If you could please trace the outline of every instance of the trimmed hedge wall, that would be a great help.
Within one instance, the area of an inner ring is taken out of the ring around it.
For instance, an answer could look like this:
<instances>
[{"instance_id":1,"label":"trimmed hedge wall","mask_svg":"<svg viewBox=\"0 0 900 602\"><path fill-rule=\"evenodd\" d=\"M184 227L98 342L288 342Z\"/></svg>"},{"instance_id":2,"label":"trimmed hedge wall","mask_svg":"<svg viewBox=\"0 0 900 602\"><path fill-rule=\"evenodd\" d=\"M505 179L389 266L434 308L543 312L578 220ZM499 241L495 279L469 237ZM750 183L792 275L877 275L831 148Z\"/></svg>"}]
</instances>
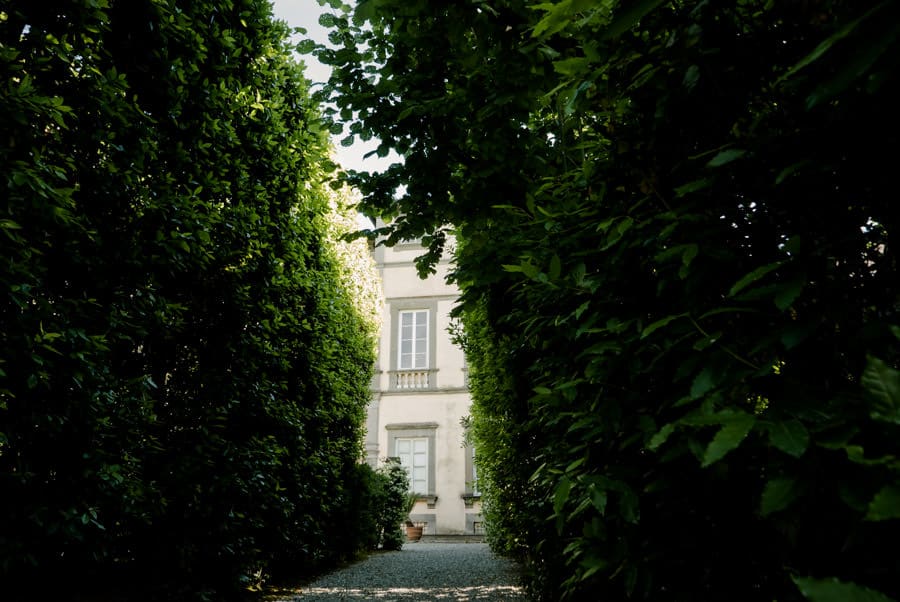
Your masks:
<instances>
[{"instance_id":1,"label":"trimmed hedge wall","mask_svg":"<svg viewBox=\"0 0 900 602\"><path fill-rule=\"evenodd\" d=\"M0 564L5 597L16 589L59 584L67 591L131 585L164 598L229 597L274 575L314 573L372 546L358 513L369 479L360 468L361 434L374 355L372 318L360 315L342 283L332 244L326 237L329 200L322 182L329 167L327 142L300 66L292 59L285 26L274 21L266 0L79 0L6 3L0 14L0 108L4 124L0 155L4 202L0 206L2 356L0 362ZM355 537L332 538L334 524Z\"/></svg>"}]
</instances>

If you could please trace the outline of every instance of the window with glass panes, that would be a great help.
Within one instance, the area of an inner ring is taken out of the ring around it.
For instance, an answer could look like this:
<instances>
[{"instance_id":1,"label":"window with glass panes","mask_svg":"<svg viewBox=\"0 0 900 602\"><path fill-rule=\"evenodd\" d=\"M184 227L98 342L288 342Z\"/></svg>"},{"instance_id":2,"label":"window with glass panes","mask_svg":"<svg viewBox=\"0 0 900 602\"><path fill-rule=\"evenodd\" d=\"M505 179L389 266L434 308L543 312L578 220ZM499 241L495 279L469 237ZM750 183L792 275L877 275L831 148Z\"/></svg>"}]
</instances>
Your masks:
<instances>
[{"instance_id":1,"label":"window with glass panes","mask_svg":"<svg viewBox=\"0 0 900 602\"><path fill-rule=\"evenodd\" d=\"M397 438L395 442L395 450L401 464L408 473L410 482L410 491L423 494L428 494L428 438L422 437L420 438Z\"/></svg>"},{"instance_id":2,"label":"window with glass panes","mask_svg":"<svg viewBox=\"0 0 900 602\"><path fill-rule=\"evenodd\" d=\"M399 311L399 323L398 368L402 370L428 369L428 328L429 314L428 310Z\"/></svg>"}]
</instances>

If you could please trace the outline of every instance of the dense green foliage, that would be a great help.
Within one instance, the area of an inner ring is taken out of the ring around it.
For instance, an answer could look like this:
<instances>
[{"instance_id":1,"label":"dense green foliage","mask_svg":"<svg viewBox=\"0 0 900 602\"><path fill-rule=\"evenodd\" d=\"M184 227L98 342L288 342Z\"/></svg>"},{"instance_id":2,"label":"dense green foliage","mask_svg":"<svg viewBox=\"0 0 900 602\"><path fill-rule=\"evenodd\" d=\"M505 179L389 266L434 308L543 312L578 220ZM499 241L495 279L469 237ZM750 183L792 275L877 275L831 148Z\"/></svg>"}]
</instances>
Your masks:
<instances>
[{"instance_id":1,"label":"dense green foliage","mask_svg":"<svg viewBox=\"0 0 900 602\"><path fill-rule=\"evenodd\" d=\"M474 400L473 425L493 545L525 560L533 590L546 599L733 600L877 599L900 596L900 562L893 548L900 534L900 361L896 202L890 177L898 139L900 16L897 2L638 1L450 2L361 1L352 15L327 16L336 49L319 49L319 57L335 66L331 87L335 118L355 118L348 135L382 139L379 155L395 149L405 160L378 174L351 173L367 211L395 220L384 232L393 241L425 235L431 251L419 264L427 272L453 226L459 239L455 277L463 291L462 310Z\"/></svg>"},{"instance_id":2,"label":"dense green foliage","mask_svg":"<svg viewBox=\"0 0 900 602\"><path fill-rule=\"evenodd\" d=\"M373 360L372 320L360 315L343 285L334 247L327 239L328 196L322 183L328 163L327 140L301 70L285 43L286 27L274 21L266 0L12 1L0 7L0 112L4 124L0 150L3 196L0 211L1 300L0 305L0 565L4 600L18 587L60 585L68 592L123 583L173 599L217 591L219 600L267 576L318 571L368 546L358 524L369 478L359 466L360 436Z\"/></svg>"},{"instance_id":3,"label":"dense green foliage","mask_svg":"<svg viewBox=\"0 0 900 602\"><path fill-rule=\"evenodd\" d=\"M380 509L379 527L382 538L381 543L382 548L386 550L399 550L405 540L405 535L400 527L408 518L409 475L396 459L389 458L378 470L383 479L384 501Z\"/></svg>"},{"instance_id":4,"label":"dense green foliage","mask_svg":"<svg viewBox=\"0 0 900 602\"><path fill-rule=\"evenodd\" d=\"M358 539L356 544L348 548L362 551L387 550L399 550L405 538L400 527L405 517L405 498L408 487L408 474L397 462L388 462L374 470L367 464L359 464L358 469L362 477L353 493L355 505L348 510L352 527L346 531L341 528L341 538Z\"/></svg>"}]
</instances>

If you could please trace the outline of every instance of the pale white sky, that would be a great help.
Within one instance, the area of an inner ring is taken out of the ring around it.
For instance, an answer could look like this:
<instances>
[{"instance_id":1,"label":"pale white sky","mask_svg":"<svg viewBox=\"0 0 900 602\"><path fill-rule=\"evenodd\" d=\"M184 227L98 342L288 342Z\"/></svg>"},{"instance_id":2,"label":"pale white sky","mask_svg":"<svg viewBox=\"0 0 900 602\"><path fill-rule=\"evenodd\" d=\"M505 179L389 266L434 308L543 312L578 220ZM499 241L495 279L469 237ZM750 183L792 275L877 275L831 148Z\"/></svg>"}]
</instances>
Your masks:
<instances>
[{"instance_id":1,"label":"pale white sky","mask_svg":"<svg viewBox=\"0 0 900 602\"><path fill-rule=\"evenodd\" d=\"M321 7L316 0L272 0L275 17L284 21L291 27L302 27L306 29L308 37L320 43L327 43L327 31L317 23L320 15L323 11L334 11L329 6ZM333 141L337 161L346 169L373 171L379 171L398 160L396 156L383 158L374 155L364 160L364 155L377 147L379 141L371 140L366 143L358 141L350 147L344 148L338 143L343 136L338 136ZM314 83L326 81L331 70L322 65L312 55L303 55L301 59L306 65L307 77Z\"/></svg>"}]
</instances>

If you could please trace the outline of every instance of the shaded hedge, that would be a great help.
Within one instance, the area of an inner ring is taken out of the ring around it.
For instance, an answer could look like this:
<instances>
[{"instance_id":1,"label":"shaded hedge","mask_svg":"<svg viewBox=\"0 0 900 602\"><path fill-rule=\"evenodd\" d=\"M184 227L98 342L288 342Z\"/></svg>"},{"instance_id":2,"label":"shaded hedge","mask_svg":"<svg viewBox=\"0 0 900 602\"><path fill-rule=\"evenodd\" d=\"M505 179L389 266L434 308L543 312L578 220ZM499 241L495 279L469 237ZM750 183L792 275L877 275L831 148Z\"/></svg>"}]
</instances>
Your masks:
<instances>
[{"instance_id":1,"label":"shaded hedge","mask_svg":"<svg viewBox=\"0 0 900 602\"><path fill-rule=\"evenodd\" d=\"M322 181L329 165L327 143L300 67L290 56L285 25L275 22L265 0L52 1L7 3L0 13L0 109L5 127L0 147L3 199L0 211L3 301L0 305L0 568L6 592L38 583L59 583L68 592L121 582L171 598L214 595L221 599L274 573L312 573L357 553L368 541L330 536L333 523L352 532L367 479L359 467L360 439L373 360L371 320L358 314L342 284L332 245L326 238L328 204Z\"/></svg>"},{"instance_id":2,"label":"shaded hedge","mask_svg":"<svg viewBox=\"0 0 900 602\"><path fill-rule=\"evenodd\" d=\"M457 230L456 279L463 291L462 313L473 396L474 434L493 546L525 560L532 590L542 599L749 600L881 600L900 597L898 554L892 552L900 530L900 372L896 202L891 178L898 135L898 3L713 1L580 2L470 1L441 5L382 0L360 3L354 14L332 18L338 50L320 49L319 56L335 65L331 92L336 118L359 114L349 135L382 139L381 154L395 149L406 160L378 174L350 173L371 213L396 218L382 233L391 241L424 236L430 248L419 267L431 270L449 228Z\"/></svg>"}]
</instances>

